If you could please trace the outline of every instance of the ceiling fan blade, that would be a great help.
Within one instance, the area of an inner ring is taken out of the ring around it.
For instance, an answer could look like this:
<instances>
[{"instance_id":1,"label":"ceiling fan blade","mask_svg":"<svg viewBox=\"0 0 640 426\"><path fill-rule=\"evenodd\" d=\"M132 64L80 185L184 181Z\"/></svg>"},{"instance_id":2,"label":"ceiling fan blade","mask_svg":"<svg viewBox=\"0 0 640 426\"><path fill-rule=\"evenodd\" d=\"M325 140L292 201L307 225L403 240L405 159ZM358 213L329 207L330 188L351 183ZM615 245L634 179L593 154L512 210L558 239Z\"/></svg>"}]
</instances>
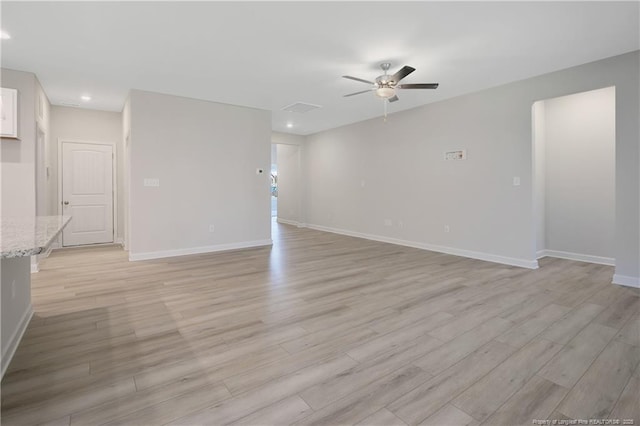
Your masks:
<instances>
[{"instance_id":1,"label":"ceiling fan blade","mask_svg":"<svg viewBox=\"0 0 640 426\"><path fill-rule=\"evenodd\" d=\"M405 66L402 68L393 75L390 80L396 83L396 84L401 80L414 71L415 71L415 68L409 66Z\"/></svg>"},{"instance_id":2,"label":"ceiling fan blade","mask_svg":"<svg viewBox=\"0 0 640 426\"><path fill-rule=\"evenodd\" d=\"M398 96L396 95L392 96L394 97L388 98L388 102L394 102L399 100Z\"/></svg>"},{"instance_id":3,"label":"ceiling fan blade","mask_svg":"<svg viewBox=\"0 0 640 426\"><path fill-rule=\"evenodd\" d=\"M396 86L397 87L403 89L434 89L438 88L439 84L437 83L423 83L421 84L404 84Z\"/></svg>"},{"instance_id":4,"label":"ceiling fan blade","mask_svg":"<svg viewBox=\"0 0 640 426\"><path fill-rule=\"evenodd\" d=\"M341 76L344 78L360 82L370 84L375 84L374 82L351 76Z\"/></svg>"},{"instance_id":5,"label":"ceiling fan blade","mask_svg":"<svg viewBox=\"0 0 640 426\"><path fill-rule=\"evenodd\" d=\"M365 90L349 94L345 95L342 96L344 97L348 97L364 93L370 92L376 89L368 89L366 90Z\"/></svg>"}]
</instances>

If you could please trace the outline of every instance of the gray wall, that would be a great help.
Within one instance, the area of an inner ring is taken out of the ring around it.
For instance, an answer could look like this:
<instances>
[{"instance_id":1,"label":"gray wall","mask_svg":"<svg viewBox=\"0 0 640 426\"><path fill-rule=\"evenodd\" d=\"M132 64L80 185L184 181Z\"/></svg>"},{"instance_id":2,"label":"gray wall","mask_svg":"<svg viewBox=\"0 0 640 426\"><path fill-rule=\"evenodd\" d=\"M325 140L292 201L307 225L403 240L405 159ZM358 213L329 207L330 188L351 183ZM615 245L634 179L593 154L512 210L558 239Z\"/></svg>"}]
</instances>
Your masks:
<instances>
[{"instance_id":1,"label":"gray wall","mask_svg":"<svg viewBox=\"0 0 640 426\"><path fill-rule=\"evenodd\" d=\"M123 225L124 248L128 251L129 243L130 218L131 216L129 207L130 193L130 145L131 118L130 99L128 96L122 111L122 132L123 172L122 176L123 186L123 202L124 216Z\"/></svg>"},{"instance_id":2,"label":"gray wall","mask_svg":"<svg viewBox=\"0 0 640 426\"><path fill-rule=\"evenodd\" d=\"M266 111L134 90L130 95L131 120L130 199L130 258L137 259L270 243L270 197L269 186L271 121L270 112ZM144 178L159 178L160 187L144 187ZM215 225L215 232L209 232L209 225ZM255 171L259 168L264 170L259 176Z\"/></svg>"},{"instance_id":3,"label":"gray wall","mask_svg":"<svg viewBox=\"0 0 640 426\"><path fill-rule=\"evenodd\" d=\"M536 256L539 258L544 256L544 252L546 248L546 146L545 105L544 100L534 103L532 110L532 119L534 147L533 159L534 165L534 197L536 236Z\"/></svg>"},{"instance_id":4,"label":"gray wall","mask_svg":"<svg viewBox=\"0 0 640 426\"><path fill-rule=\"evenodd\" d=\"M58 106L52 106L51 111L50 137L51 143L51 179L54 183L51 188L50 198L53 211L57 214L60 201L58 199L58 180L61 176L58 171L58 144L60 139L81 142L106 142L115 144L116 160L117 165L116 176L116 182L118 195L117 202L117 210L114 215L117 219L118 227L117 239L122 239L124 234L124 182L123 178L124 168L124 160L122 138L122 113Z\"/></svg>"},{"instance_id":5,"label":"gray wall","mask_svg":"<svg viewBox=\"0 0 640 426\"><path fill-rule=\"evenodd\" d=\"M299 135L291 134L273 131L271 133L271 142L274 144L300 145L304 143L306 137Z\"/></svg>"},{"instance_id":6,"label":"gray wall","mask_svg":"<svg viewBox=\"0 0 640 426\"><path fill-rule=\"evenodd\" d=\"M300 181L300 147L296 145L291 145L277 144L277 151L278 179L278 220L300 223L300 194L301 190Z\"/></svg>"},{"instance_id":7,"label":"gray wall","mask_svg":"<svg viewBox=\"0 0 640 426\"><path fill-rule=\"evenodd\" d=\"M530 125L531 103L513 107L522 93L509 87L494 89L390 115L386 123L380 118L310 136L305 151L305 168L307 172L307 223L444 248L464 250L477 257L483 254L503 257L506 262L525 264L533 259L531 183ZM466 148L468 160L444 161L444 151ZM511 186L514 175L521 177L522 186ZM450 232L445 232L445 225L449 226Z\"/></svg>"},{"instance_id":8,"label":"gray wall","mask_svg":"<svg viewBox=\"0 0 640 426\"><path fill-rule=\"evenodd\" d=\"M306 175L306 219L309 224L412 243L452 248L460 252L477 253L534 263L536 256L536 227L533 200L532 106L535 101L616 85L616 233L613 253L616 260L616 275L623 277L638 277L640 268L639 185L639 53L631 53L532 78L391 115L386 123L376 119L308 136L303 156L303 169ZM468 161L443 161L443 151L458 148L468 149ZM521 186L512 186L513 176L521 177ZM443 232L445 224L450 226L450 233Z\"/></svg>"},{"instance_id":9,"label":"gray wall","mask_svg":"<svg viewBox=\"0 0 640 426\"><path fill-rule=\"evenodd\" d=\"M611 87L603 89L556 98L544 101L546 183L545 224L546 249L556 251L608 258L614 258L615 212L615 89Z\"/></svg>"},{"instance_id":10,"label":"gray wall","mask_svg":"<svg viewBox=\"0 0 640 426\"><path fill-rule=\"evenodd\" d=\"M36 76L35 81L35 117L38 128L44 135L43 141L45 146L38 146L36 137L36 162L35 166L36 172L36 210L37 214L42 216L56 214L51 208L50 189L52 182L51 176L47 176L46 170L51 164L49 160L52 149L50 133L50 114L51 106L47 96Z\"/></svg>"},{"instance_id":11,"label":"gray wall","mask_svg":"<svg viewBox=\"0 0 640 426\"><path fill-rule=\"evenodd\" d=\"M19 116L18 120L19 132L19 140L2 138L1 143L1 174L2 178L1 215L6 218L11 216L22 217L35 215L36 194L35 185L36 135L36 103L36 79L34 74L25 72L2 69L0 77L2 87L7 88L17 89L19 94L18 102Z\"/></svg>"}]
</instances>

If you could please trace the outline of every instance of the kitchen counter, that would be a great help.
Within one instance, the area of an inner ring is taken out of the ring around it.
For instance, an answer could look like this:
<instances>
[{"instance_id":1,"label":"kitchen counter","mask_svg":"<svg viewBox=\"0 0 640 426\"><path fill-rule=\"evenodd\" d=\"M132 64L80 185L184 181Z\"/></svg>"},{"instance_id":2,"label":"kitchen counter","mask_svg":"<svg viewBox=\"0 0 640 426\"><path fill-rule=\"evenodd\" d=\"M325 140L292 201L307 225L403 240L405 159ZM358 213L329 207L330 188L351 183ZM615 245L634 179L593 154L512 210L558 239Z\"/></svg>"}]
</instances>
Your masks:
<instances>
[{"instance_id":1,"label":"kitchen counter","mask_svg":"<svg viewBox=\"0 0 640 426\"><path fill-rule=\"evenodd\" d=\"M37 216L25 219L19 218L2 218L0 225L0 249L1 253L0 258L12 258L29 256L39 254L45 250L69 222L72 216Z\"/></svg>"},{"instance_id":2,"label":"kitchen counter","mask_svg":"<svg viewBox=\"0 0 640 426\"><path fill-rule=\"evenodd\" d=\"M0 218L0 277L0 301L1 305L0 316L1 331L0 336L0 378L3 376L33 315L33 310L31 302L31 256L43 253L71 220L71 216L38 216L27 218Z\"/></svg>"}]
</instances>

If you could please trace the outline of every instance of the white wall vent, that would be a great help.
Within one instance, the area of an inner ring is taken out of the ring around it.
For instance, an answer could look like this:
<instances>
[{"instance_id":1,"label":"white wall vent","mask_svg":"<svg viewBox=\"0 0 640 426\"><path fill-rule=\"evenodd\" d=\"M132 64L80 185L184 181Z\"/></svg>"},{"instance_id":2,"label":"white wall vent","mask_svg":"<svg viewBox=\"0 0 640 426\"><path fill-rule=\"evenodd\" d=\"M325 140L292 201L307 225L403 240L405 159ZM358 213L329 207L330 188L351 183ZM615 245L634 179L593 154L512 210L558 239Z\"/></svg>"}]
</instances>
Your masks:
<instances>
[{"instance_id":1,"label":"white wall vent","mask_svg":"<svg viewBox=\"0 0 640 426\"><path fill-rule=\"evenodd\" d=\"M320 108L321 108L321 106L302 102L297 102L290 105L284 107L282 110L291 112L302 113L306 113L313 110Z\"/></svg>"}]
</instances>

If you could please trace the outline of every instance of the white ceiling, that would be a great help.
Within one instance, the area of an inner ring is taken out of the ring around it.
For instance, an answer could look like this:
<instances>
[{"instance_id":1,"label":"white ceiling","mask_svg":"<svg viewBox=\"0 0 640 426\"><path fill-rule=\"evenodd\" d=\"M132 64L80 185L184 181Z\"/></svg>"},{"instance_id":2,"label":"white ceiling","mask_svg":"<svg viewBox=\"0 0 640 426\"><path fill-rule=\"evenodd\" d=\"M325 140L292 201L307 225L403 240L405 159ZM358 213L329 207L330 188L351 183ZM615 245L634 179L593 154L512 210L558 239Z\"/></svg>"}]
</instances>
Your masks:
<instances>
[{"instance_id":1,"label":"white ceiling","mask_svg":"<svg viewBox=\"0 0 640 426\"><path fill-rule=\"evenodd\" d=\"M1 2L1 27L13 37L2 41L2 67L33 72L38 76L53 104L75 103L87 108L120 111L130 88L139 89L271 110L274 130L300 134L307 134L383 115L383 102L370 93L343 99L344 94L366 89L367 85L341 78L345 73L371 80L379 74L378 63L392 61L392 72L406 64L418 69L403 82L440 82L438 90L399 91L400 101L390 105L390 113L455 96L639 49L639 2L300 2L138 2L134 3L82 2ZM302 114L281 111L283 107L298 101L321 105L321 109ZM84 104L79 98L90 93L92 100Z\"/></svg>"}]
</instances>

